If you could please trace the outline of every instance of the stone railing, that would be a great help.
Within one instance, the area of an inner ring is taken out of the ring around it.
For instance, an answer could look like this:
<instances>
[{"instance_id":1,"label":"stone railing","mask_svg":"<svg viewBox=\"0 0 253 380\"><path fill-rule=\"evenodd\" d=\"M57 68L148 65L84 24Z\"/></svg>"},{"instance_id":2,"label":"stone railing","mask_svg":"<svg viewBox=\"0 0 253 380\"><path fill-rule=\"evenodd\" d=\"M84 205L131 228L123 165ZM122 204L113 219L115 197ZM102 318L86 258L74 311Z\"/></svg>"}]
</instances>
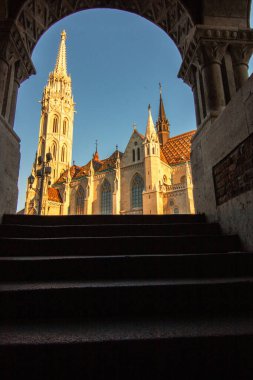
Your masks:
<instances>
[{"instance_id":1,"label":"stone railing","mask_svg":"<svg viewBox=\"0 0 253 380\"><path fill-rule=\"evenodd\" d=\"M186 183L181 183L172 185L168 185L164 184L160 186L160 191L165 192L165 193L168 192L176 191L181 190L185 190L187 187L187 183L185 182Z\"/></svg>"},{"instance_id":2,"label":"stone railing","mask_svg":"<svg viewBox=\"0 0 253 380\"><path fill-rule=\"evenodd\" d=\"M132 209L130 210L124 210L119 213L122 215L142 215L143 213L143 209Z\"/></svg>"}]
</instances>

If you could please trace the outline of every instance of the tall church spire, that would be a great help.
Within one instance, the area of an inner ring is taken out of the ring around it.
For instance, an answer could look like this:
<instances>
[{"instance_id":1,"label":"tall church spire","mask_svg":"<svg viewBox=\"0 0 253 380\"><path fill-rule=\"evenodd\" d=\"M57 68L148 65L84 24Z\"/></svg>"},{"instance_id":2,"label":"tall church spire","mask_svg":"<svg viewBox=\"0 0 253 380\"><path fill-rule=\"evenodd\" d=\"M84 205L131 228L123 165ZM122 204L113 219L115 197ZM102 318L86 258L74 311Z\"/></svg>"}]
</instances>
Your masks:
<instances>
[{"instance_id":1,"label":"tall church spire","mask_svg":"<svg viewBox=\"0 0 253 380\"><path fill-rule=\"evenodd\" d=\"M58 74L62 74L64 76L68 75L67 74L67 69L66 50L66 33L64 29L61 34L61 41L59 47L56 63L55 67L54 72Z\"/></svg>"},{"instance_id":2,"label":"tall church spire","mask_svg":"<svg viewBox=\"0 0 253 380\"><path fill-rule=\"evenodd\" d=\"M160 82L159 84L160 90L160 94L159 113L158 120L156 124L156 126L158 134L160 144L163 146L165 145L169 137L170 133L169 129L170 125L168 120L166 116L163 100L162 95L162 87Z\"/></svg>"}]
</instances>

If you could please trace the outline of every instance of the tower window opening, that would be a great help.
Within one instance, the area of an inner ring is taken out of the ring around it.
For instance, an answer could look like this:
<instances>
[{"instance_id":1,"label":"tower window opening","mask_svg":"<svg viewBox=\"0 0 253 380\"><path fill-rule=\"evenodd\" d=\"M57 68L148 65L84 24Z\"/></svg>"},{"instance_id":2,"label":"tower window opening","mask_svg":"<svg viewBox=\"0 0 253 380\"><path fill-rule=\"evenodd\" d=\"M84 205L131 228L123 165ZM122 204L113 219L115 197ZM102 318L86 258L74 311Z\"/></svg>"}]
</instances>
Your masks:
<instances>
[{"instance_id":1,"label":"tower window opening","mask_svg":"<svg viewBox=\"0 0 253 380\"><path fill-rule=\"evenodd\" d=\"M155 154L155 150L153 146L152 150L152 154Z\"/></svg>"},{"instance_id":2,"label":"tower window opening","mask_svg":"<svg viewBox=\"0 0 253 380\"><path fill-rule=\"evenodd\" d=\"M140 160L140 149L138 146L137 151L137 158L139 162Z\"/></svg>"},{"instance_id":3,"label":"tower window opening","mask_svg":"<svg viewBox=\"0 0 253 380\"><path fill-rule=\"evenodd\" d=\"M57 148L55 143L53 143L51 150L52 156L54 160L56 160L57 152Z\"/></svg>"},{"instance_id":4,"label":"tower window opening","mask_svg":"<svg viewBox=\"0 0 253 380\"><path fill-rule=\"evenodd\" d=\"M64 162L65 162L66 158L66 148L67 147L63 146L61 152L61 161Z\"/></svg>"},{"instance_id":5,"label":"tower window opening","mask_svg":"<svg viewBox=\"0 0 253 380\"><path fill-rule=\"evenodd\" d=\"M56 115L53 120L53 133L58 133L58 119Z\"/></svg>"},{"instance_id":6,"label":"tower window opening","mask_svg":"<svg viewBox=\"0 0 253 380\"><path fill-rule=\"evenodd\" d=\"M67 129L68 123L66 119L63 121L63 135L66 135L67 133Z\"/></svg>"},{"instance_id":7,"label":"tower window opening","mask_svg":"<svg viewBox=\"0 0 253 380\"><path fill-rule=\"evenodd\" d=\"M135 161L135 150L133 148L132 153L132 159L134 163Z\"/></svg>"}]
</instances>

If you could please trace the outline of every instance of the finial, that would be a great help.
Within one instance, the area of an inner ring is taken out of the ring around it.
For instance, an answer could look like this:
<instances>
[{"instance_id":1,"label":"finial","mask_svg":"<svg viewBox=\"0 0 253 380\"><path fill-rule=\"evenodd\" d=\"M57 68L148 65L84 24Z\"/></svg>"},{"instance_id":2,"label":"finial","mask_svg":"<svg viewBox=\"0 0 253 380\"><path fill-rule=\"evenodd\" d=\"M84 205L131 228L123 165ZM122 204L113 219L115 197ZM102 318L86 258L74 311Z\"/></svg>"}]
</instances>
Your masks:
<instances>
[{"instance_id":1,"label":"finial","mask_svg":"<svg viewBox=\"0 0 253 380\"><path fill-rule=\"evenodd\" d=\"M160 81L159 84L160 95L162 95L162 86Z\"/></svg>"},{"instance_id":2,"label":"finial","mask_svg":"<svg viewBox=\"0 0 253 380\"><path fill-rule=\"evenodd\" d=\"M133 127L133 131L135 131L137 126L135 122L133 122L132 129Z\"/></svg>"},{"instance_id":3,"label":"finial","mask_svg":"<svg viewBox=\"0 0 253 380\"><path fill-rule=\"evenodd\" d=\"M94 152L97 152L98 146L98 140L95 140L96 151Z\"/></svg>"},{"instance_id":4,"label":"finial","mask_svg":"<svg viewBox=\"0 0 253 380\"><path fill-rule=\"evenodd\" d=\"M116 151L118 151L118 144L116 144Z\"/></svg>"},{"instance_id":5,"label":"finial","mask_svg":"<svg viewBox=\"0 0 253 380\"><path fill-rule=\"evenodd\" d=\"M151 105L149 103L148 107L148 111L151 111Z\"/></svg>"},{"instance_id":6,"label":"finial","mask_svg":"<svg viewBox=\"0 0 253 380\"><path fill-rule=\"evenodd\" d=\"M65 30L63 30L61 34L61 39L65 39L64 40L66 39L66 35L67 35Z\"/></svg>"},{"instance_id":7,"label":"finial","mask_svg":"<svg viewBox=\"0 0 253 380\"><path fill-rule=\"evenodd\" d=\"M73 166L75 166L75 160L73 160Z\"/></svg>"}]
</instances>

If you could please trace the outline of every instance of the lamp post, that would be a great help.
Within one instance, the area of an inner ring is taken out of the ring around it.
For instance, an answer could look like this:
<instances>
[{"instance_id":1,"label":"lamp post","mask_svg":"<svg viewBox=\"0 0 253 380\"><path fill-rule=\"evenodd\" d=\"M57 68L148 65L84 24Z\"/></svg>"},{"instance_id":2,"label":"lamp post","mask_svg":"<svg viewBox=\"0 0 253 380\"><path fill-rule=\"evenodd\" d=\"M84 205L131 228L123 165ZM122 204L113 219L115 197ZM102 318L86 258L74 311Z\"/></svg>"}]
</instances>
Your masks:
<instances>
[{"instance_id":1,"label":"lamp post","mask_svg":"<svg viewBox=\"0 0 253 380\"><path fill-rule=\"evenodd\" d=\"M40 178L40 185L39 190L35 189L33 190L38 191L39 195L38 215L41 215L44 186L44 180L51 174L51 170L50 161L52 161L52 156L50 152L46 154L46 161L43 161L42 156L38 156L38 163L41 167L41 169L36 170L36 178L37 176L39 180ZM28 178L28 182L31 189L35 179L33 175L31 174Z\"/></svg>"}]
</instances>

